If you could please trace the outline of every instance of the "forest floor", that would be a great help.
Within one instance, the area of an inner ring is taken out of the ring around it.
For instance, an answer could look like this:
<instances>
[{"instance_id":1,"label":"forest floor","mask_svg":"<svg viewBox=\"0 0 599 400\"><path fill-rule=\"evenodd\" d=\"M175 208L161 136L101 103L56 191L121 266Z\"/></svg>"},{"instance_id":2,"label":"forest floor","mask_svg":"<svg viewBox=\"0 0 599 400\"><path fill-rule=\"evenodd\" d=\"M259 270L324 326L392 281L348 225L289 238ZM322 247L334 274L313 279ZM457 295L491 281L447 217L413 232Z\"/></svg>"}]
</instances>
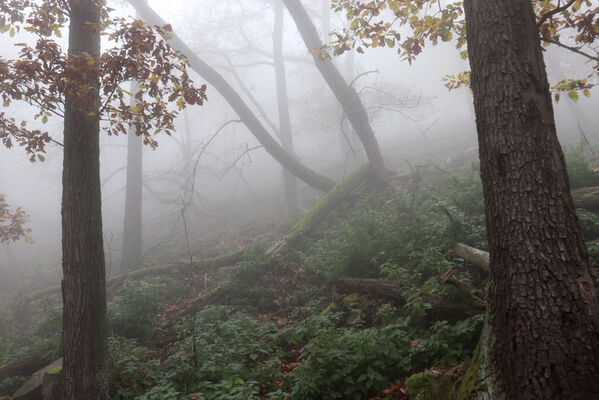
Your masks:
<instances>
[{"instance_id":1,"label":"forest floor","mask_svg":"<svg viewBox=\"0 0 599 400\"><path fill-rule=\"evenodd\" d=\"M404 190L372 194L359 187L323 215L311 216L317 226L304 235L296 234L306 226L306 217L281 220L278 212L253 210L239 226L224 226L220 234L191 233L165 244L165 250L150 260L150 268L112 283L108 308L110 327L110 381L112 399L409 399L435 399L450 398L476 347L484 319L486 271L477 259L464 256L456 242L485 250L484 209L480 179L473 168L456 173L432 172ZM32 316L25 321L13 312L0 314L0 365L41 355L49 362L60 356L61 309L54 300L40 296L21 303L21 307L40 310L20 313ZM590 211L578 210L593 258L598 251L599 217ZM0 366L0 396L10 396L27 377L3 375Z\"/></svg>"}]
</instances>

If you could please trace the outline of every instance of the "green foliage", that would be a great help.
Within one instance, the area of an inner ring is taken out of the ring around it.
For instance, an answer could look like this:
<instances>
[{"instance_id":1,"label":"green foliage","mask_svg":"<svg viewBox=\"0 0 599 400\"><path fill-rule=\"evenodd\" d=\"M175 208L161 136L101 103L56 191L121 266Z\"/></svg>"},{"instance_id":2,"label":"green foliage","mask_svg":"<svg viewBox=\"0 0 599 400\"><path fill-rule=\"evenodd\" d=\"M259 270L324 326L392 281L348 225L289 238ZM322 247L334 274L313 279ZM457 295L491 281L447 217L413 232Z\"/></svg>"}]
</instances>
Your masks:
<instances>
[{"instance_id":1,"label":"green foliage","mask_svg":"<svg viewBox=\"0 0 599 400\"><path fill-rule=\"evenodd\" d=\"M584 239L587 241L593 240L599 238L599 216L592 212L582 209L577 209L576 212L582 231Z\"/></svg>"},{"instance_id":2,"label":"green foliage","mask_svg":"<svg viewBox=\"0 0 599 400\"><path fill-rule=\"evenodd\" d=\"M109 338L109 358L110 386L111 398L114 400L137 399L139 394L144 392L146 388L158 385L162 378L163 374L160 368L160 363L155 359L152 351L142 346L138 345L136 341L123 338ZM177 397L166 397L158 397L164 399L174 399Z\"/></svg>"},{"instance_id":3,"label":"green foliage","mask_svg":"<svg viewBox=\"0 0 599 400\"><path fill-rule=\"evenodd\" d=\"M174 352L168 359L168 380L174 384L177 389L185 393L193 391L200 392L209 398L218 398L219 393L226 392L229 397L222 398L240 398L260 388L274 388L274 382L280 378L280 372L278 368L278 357L281 351L275 327L271 324L263 323L232 307L226 306L214 306L201 311L195 316L195 329L192 329L194 318L185 319L179 326L179 331L184 339L175 346Z\"/></svg>"},{"instance_id":4,"label":"green foliage","mask_svg":"<svg viewBox=\"0 0 599 400\"><path fill-rule=\"evenodd\" d=\"M50 359L54 359L60 356L62 349L62 306L54 306L47 301L41 305L41 308L34 321L33 331L35 340L30 349L31 354L43 354Z\"/></svg>"},{"instance_id":5,"label":"green foliage","mask_svg":"<svg viewBox=\"0 0 599 400\"><path fill-rule=\"evenodd\" d=\"M375 394L395 381L398 377L405 376L412 370L424 367L441 366L459 363L470 355L478 337L484 316L477 316L452 324L444 320L436 323L429 330L414 328L407 319L399 319L395 323L378 328L359 329L355 328L335 328L322 326L313 333L312 338L304 348L301 357L303 361L293 373L287 377L292 399L298 400L319 398L324 400L333 399L362 399Z\"/></svg>"},{"instance_id":6,"label":"green foliage","mask_svg":"<svg viewBox=\"0 0 599 400\"><path fill-rule=\"evenodd\" d=\"M375 197L364 199L358 204L343 223L339 232L330 235L323 240L315 243L304 254L304 261L317 274L328 279L334 279L341 276L364 277L378 277L382 266L385 275L397 278L404 276L414 284L421 283L433 275L444 272L452 265L448 258L448 251L457 240L480 246L485 243L484 216L484 209L482 205L482 192L479 179L470 178L462 180L455 178L442 194L434 194L424 192L402 197L392 196ZM395 274L391 270L391 265L399 269Z\"/></svg>"},{"instance_id":7,"label":"green foliage","mask_svg":"<svg viewBox=\"0 0 599 400\"><path fill-rule=\"evenodd\" d=\"M399 349L409 349L409 342L405 336L386 335L377 329L372 328L363 330L349 329L329 330L318 335L307 345L301 357L306 361L301 364L290 378L291 382L291 397L298 400L319 398L324 399L362 399L381 390L393 381L393 377L407 373L410 369L410 360L407 353Z\"/></svg>"},{"instance_id":8,"label":"green foliage","mask_svg":"<svg viewBox=\"0 0 599 400\"><path fill-rule=\"evenodd\" d=\"M16 392L23 384L27 379L26 377L11 377L0 380L0 396L9 396Z\"/></svg>"},{"instance_id":9,"label":"green foliage","mask_svg":"<svg viewBox=\"0 0 599 400\"><path fill-rule=\"evenodd\" d=\"M245 252L246 255L243 261L236 266L230 273L227 279L221 284L220 289L228 291L235 294L232 298L232 305L243 306L258 306L264 299L272 299L274 296L274 290L272 286L273 280L273 267L269 262L264 247L260 245L252 245Z\"/></svg>"},{"instance_id":10,"label":"green foliage","mask_svg":"<svg viewBox=\"0 0 599 400\"><path fill-rule=\"evenodd\" d=\"M596 167L589 159L589 158L585 152L585 146L584 142L581 142L570 151L565 154L566 161L570 185L571 189L593 186L599 186L599 174L594 167Z\"/></svg>"},{"instance_id":11,"label":"green foliage","mask_svg":"<svg viewBox=\"0 0 599 400\"><path fill-rule=\"evenodd\" d=\"M112 336L121 336L136 339L142 342L147 341L151 335L153 327L158 314L162 309L162 298L166 291L167 285L164 283L154 281L148 282L130 282L123 290L121 294L112 301L108 306L108 317Z\"/></svg>"}]
</instances>

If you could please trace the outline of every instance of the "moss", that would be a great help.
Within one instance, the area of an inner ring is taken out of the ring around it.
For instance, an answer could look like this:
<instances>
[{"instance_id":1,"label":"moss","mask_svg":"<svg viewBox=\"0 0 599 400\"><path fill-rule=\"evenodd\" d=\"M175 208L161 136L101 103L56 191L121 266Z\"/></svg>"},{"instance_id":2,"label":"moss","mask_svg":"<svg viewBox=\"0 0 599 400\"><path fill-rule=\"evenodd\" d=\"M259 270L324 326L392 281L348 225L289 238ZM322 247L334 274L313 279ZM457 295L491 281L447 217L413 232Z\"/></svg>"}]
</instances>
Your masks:
<instances>
[{"instance_id":1,"label":"moss","mask_svg":"<svg viewBox=\"0 0 599 400\"><path fill-rule=\"evenodd\" d=\"M449 398L459 400L467 400L474 392L486 390L486 386L483 382L479 375L481 364L484 360L484 355L482 350L484 335L483 333L474 351L472 360L464 375L454 384Z\"/></svg>"},{"instance_id":2,"label":"moss","mask_svg":"<svg viewBox=\"0 0 599 400\"><path fill-rule=\"evenodd\" d=\"M46 372L47 375L60 375L62 371L62 367L58 367L56 368Z\"/></svg>"},{"instance_id":3,"label":"moss","mask_svg":"<svg viewBox=\"0 0 599 400\"><path fill-rule=\"evenodd\" d=\"M307 233L314 227L319 220L323 217L336 205L346 197L364 180L370 169L370 163L364 163L358 167L340 183L323 196L296 224L289 233L289 238L294 238Z\"/></svg>"},{"instance_id":4,"label":"moss","mask_svg":"<svg viewBox=\"0 0 599 400\"><path fill-rule=\"evenodd\" d=\"M411 400L444 399L451 399L450 395L452 388L452 377L448 375L436 375L430 372L424 372L422 373L415 374L406 380L406 386Z\"/></svg>"}]
</instances>

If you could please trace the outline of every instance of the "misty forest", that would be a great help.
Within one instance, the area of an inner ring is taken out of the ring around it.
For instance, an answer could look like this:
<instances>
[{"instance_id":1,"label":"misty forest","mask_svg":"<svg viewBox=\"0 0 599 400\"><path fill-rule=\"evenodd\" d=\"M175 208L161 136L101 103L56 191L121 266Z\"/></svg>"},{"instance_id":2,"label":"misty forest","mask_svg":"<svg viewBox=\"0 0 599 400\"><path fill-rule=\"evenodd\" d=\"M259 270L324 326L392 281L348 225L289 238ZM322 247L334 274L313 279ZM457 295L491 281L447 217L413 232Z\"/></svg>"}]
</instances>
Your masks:
<instances>
[{"instance_id":1,"label":"misty forest","mask_svg":"<svg viewBox=\"0 0 599 400\"><path fill-rule=\"evenodd\" d=\"M599 4L597 0L0 0L0 399L13 400L227 400L274 399L315 400L599 400Z\"/></svg>"}]
</instances>

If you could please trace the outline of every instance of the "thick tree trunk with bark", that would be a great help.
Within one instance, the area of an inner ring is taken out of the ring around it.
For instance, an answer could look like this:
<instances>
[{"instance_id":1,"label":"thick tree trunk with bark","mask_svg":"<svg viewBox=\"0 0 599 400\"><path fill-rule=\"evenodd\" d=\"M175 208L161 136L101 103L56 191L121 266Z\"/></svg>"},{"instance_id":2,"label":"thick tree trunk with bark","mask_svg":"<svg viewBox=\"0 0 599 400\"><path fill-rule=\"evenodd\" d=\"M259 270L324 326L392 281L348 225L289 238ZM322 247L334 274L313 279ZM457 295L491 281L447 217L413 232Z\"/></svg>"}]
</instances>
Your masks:
<instances>
[{"instance_id":1,"label":"thick tree trunk with bark","mask_svg":"<svg viewBox=\"0 0 599 400\"><path fill-rule=\"evenodd\" d=\"M472 87L476 115L490 254L490 276L488 322L480 348L486 359L479 369L486 383L486 398L527 400L558 399L582 400L599 398L599 306L596 288L589 272L589 261L570 194L564 159L557 137L550 94L534 15L530 0L465 0L465 6Z\"/></svg>"},{"instance_id":2,"label":"thick tree trunk with bark","mask_svg":"<svg viewBox=\"0 0 599 400\"><path fill-rule=\"evenodd\" d=\"M277 97L277 104L279 119L279 136L283 148L291 154L293 154L293 143L291 126L289 112L287 86L283 53L283 35L284 13L284 5L280 2L276 2L274 6L275 10L273 41L273 58L275 70ZM298 211L297 179L287 170L283 168L283 178L287 205L289 213L294 213Z\"/></svg>"},{"instance_id":3,"label":"thick tree trunk with bark","mask_svg":"<svg viewBox=\"0 0 599 400\"><path fill-rule=\"evenodd\" d=\"M267 152L284 167L297 177L309 185L319 190L326 192L335 186L335 182L328 178L310 169L301 163L291 154L284 149L269 133L236 91L227 83L223 77L191 51L176 34L171 33L168 40L170 45L181 52L188 58L191 68L217 89L239 116L249 130L264 147ZM166 22L157 14L142 0L129 0L129 2L143 18L147 23L164 26Z\"/></svg>"},{"instance_id":4,"label":"thick tree trunk with bark","mask_svg":"<svg viewBox=\"0 0 599 400\"><path fill-rule=\"evenodd\" d=\"M347 83L329 57L320 58L320 50L323 45L316 29L309 16L299 0L284 0L285 5L292 16L306 46L313 56L315 65L341 105L348 119L352 125L361 141L370 162L381 182L388 186L388 175L379 146L369 121L368 115L357 92Z\"/></svg>"},{"instance_id":5,"label":"thick tree trunk with bark","mask_svg":"<svg viewBox=\"0 0 599 400\"><path fill-rule=\"evenodd\" d=\"M63 397L68 400L85 400L108 399L107 371L106 292L102 224L99 158L99 83L97 71L90 67L89 57L98 57L100 50L100 35L98 25L101 8L96 0L70 0L69 44L67 68L71 70L77 86L67 89L65 96L62 224L63 270L62 292L63 296L63 350L64 354L63 377ZM84 85L89 85L90 90L84 89Z\"/></svg>"}]
</instances>

